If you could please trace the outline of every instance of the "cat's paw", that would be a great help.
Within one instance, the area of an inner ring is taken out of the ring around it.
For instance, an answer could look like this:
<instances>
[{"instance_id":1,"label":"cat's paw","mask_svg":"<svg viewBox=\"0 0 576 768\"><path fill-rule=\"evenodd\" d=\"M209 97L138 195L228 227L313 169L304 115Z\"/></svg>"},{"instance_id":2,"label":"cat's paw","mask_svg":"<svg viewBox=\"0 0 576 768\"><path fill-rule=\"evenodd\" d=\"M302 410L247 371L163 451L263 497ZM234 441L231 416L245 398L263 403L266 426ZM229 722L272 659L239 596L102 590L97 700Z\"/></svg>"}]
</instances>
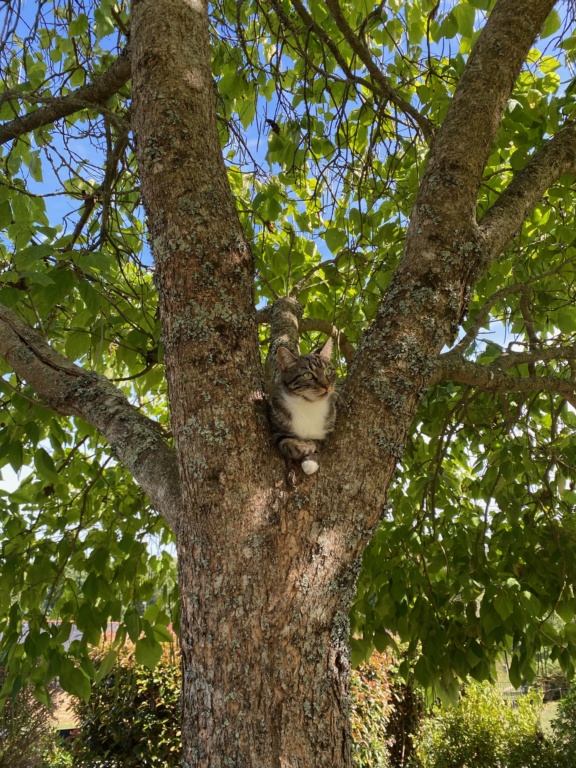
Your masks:
<instances>
[{"instance_id":1,"label":"cat's paw","mask_svg":"<svg viewBox=\"0 0 576 768\"><path fill-rule=\"evenodd\" d=\"M311 475L318 471L319 467L319 463L315 459L308 457L301 462L302 469L307 475Z\"/></svg>"}]
</instances>

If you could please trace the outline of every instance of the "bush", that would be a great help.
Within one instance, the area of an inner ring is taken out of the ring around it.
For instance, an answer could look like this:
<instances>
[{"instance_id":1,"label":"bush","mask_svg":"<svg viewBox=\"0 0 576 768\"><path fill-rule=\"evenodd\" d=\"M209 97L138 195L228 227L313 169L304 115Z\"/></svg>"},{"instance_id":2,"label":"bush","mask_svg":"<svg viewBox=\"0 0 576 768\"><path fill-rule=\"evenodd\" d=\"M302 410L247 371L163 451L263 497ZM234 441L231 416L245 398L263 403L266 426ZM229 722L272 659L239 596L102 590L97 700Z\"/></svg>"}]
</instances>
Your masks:
<instances>
[{"instance_id":1,"label":"bush","mask_svg":"<svg viewBox=\"0 0 576 768\"><path fill-rule=\"evenodd\" d=\"M351 718L353 762L356 768L389 768L390 764L387 751L386 734L391 708L391 694L389 676L391 661L386 655L375 652L368 661L352 672L350 685L352 705Z\"/></svg>"},{"instance_id":2,"label":"bush","mask_svg":"<svg viewBox=\"0 0 576 768\"><path fill-rule=\"evenodd\" d=\"M554 740L558 755L558 767L575 768L576 764L576 686L573 682L568 691L564 697L559 703L558 708L558 714L552 723L554 735Z\"/></svg>"},{"instance_id":3,"label":"bush","mask_svg":"<svg viewBox=\"0 0 576 768\"><path fill-rule=\"evenodd\" d=\"M114 668L100 682L95 684L88 704L81 701L75 707L79 722L79 731L73 746L73 767L78 768L167 768L180 765L181 742L180 727L180 665L173 655L166 651L153 672L137 665L131 651L125 650Z\"/></svg>"},{"instance_id":4,"label":"bush","mask_svg":"<svg viewBox=\"0 0 576 768\"><path fill-rule=\"evenodd\" d=\"M48 752L44 756L43 768L72 768L73 764L73 757L70 751L62 742L57 740Z\"/></svg>"},{"instance_id":5,"label":"bush","mask_svg":"<svg viewBox=\"0 0 576 768\"><path fill-rule=\"evenodd\" d=\"M50 710L35 699L30 688L24 688L19 691L15 698L9 697L0 712L0 768L40 768L43 764L43 754L52 744L54 733ZM6 678L6 672L0 667L0 690Z\"/></svg>"},{"instance_id":6,"label":"bush","mask_svg":"<svg viewBox=\"0 0 576 768\"><path fill-rule=\"evenodd\" d=\"M417 764L423 768L557 768L556 749L542 735L539 723L539 713L542 702L541 692L519 697L513 705L505 702L496 690L489 683L479 684L473 683L466 690L458 707L441 709L424 723L417 747Z\"/></svg>"}]
</instances>

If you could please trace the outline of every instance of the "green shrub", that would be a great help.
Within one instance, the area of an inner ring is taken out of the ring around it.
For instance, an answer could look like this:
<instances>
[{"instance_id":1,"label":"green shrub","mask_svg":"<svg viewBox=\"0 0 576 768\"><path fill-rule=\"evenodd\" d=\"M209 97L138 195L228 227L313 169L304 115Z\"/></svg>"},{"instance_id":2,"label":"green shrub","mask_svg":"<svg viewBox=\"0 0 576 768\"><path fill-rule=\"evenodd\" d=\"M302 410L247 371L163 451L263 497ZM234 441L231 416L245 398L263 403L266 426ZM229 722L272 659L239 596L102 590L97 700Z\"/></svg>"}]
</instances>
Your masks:
<instances>
[{"instance_id":1,"label":"green shrub","mask_svg":"<svg viewBox=\"0 0 576 768\"><path fill-rule=\"evenodd\" d=\"M50 711L35 699L30 688L22 688L14 698L9 697L0 712L0 768L38 768L43 765L43 753L51 746L54 735L53 724ZM6 678L5 671L0 667L0 690Z\"/></svg>"},{"instance_id":2,"label":"green shrub","mask_svg":"<svg viewBox=\"0 0 576 768\"><path fill-rule=\"evenodd\" d=\"M350 685L352 705L351 718L353 763L356 768L389 768L390 764L388 756L386 731L391 710L391 695L389 674L392 661L386 655L375 652L368 662L352 672Z\"/></svg>"},{"instance_id":3,"label":"green shrub","mask_svg":"<svg viewBox=\"0 0 576 768\"><path fill-rule=\"evenodd\" d=\"M554 740L558 755L558 766L564 768L576 768L576 684L572 683L567 693L559 703L557 717L553 720L552 725L554 736Z\"/></svg>"},{"instance_id":4,"label":"green shrub","mask_svg":"<svg viewBox=\"0 0 576 768\"><path fill-rule=\"evenodd\" d=\"M51 748L44 756L43 768L72 768L73 764L73 757L69 749L57 739L53 746Z\"/></svg>"},{"instance_id":5,"label":"green shrub","mask_svg":"<svg viewBox=\"0 0 576 768\"><path fill-rule=\"evenodd\" d=\"M166 652L153 671L137 665L131 652L126 651L111 672L95 685L89 703L79 702L76 707L79 724L79 734L74 741L73 754L73 767L80 768L143 768L179 766L181 748L179 700L180 696L180 664L173 654Z\"/></svg>"},{"instance_id":6,"label":"green shrub","mask_svg":"<svg viewBox=\"0 0 576 768\"><path fill-rule=\"evenodd\" d=\"M416 752L418 765L422 768L557 768L556 752L553 745L544 738L540 730L539 719L542 697L540 692L518 698L514 706L504 701L497 691L488 683L481 684L473 683L466 689L459 706L440 709L425 722L420 735Z\"/></svg>"}]
</instances>

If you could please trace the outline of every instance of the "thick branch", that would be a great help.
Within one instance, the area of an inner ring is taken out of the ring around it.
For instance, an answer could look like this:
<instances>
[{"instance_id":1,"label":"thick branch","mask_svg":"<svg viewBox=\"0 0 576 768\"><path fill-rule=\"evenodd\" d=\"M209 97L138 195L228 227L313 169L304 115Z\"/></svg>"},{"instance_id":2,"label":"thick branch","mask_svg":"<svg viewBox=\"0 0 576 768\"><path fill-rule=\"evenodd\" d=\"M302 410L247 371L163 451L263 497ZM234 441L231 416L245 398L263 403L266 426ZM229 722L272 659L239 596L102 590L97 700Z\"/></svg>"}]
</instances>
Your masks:
<instances>
[{"instance_id":1,"label":"thick branch","mask_svg":"<svg viewBox=\"0 0 576 768\"><path fill-rule=\"evenodd\" d=\"M105 377L84 370L54 350L32 329L24 323L11 311L0 305L0 354L20 377L28 383L51 409L62 415L79 416L94 426L108 441L115 456L127 467L150 498L152 503L175 530L177 525L180 507L179 480L175 453L166 443L157 424L141 414Z\"/></svg>"},{"instance_id":2,"label":"thick branch","mask_svg":"<svg viewBox=\"0 0 576 768\"><path fill-rule=\"evenodd\" d=\"M554 5L554 0L498 0L470 56L455 93L446 117L434 143L418 201L418 208L427 220L427 227L438 231L438 224L449 224L460 229L474 221L478 193L485 165L498 131L507 100L527 55L546 17Z\"/></svg>"},{"instance_id":3,"label":"thick branch","mask_svg":"<svg viewBox=\"0 0 576 768\"><path fill-rule=\"evenodd\" d=\"M338 343L338 347L345 359L347 364L350 365L354 357L354 349L344 332L340 331L335 325L328 321L315 318L303 318L300 324L300 332L317 331L321 332L331 337Z\"/></svg>"},{"instance_id":4,"label":"thick branch","mask_svg":"<svg viewBox=\"0 0 576 768\"><path fill-rule=\"evenodd\" d=\"M525 364L531 364L541 362L550 362L560 360L568 361L576 359L576 344L563 347L546 347L539 349L532 349L520 352L506 351L488 366L493 370L505 370Z\"/></svg>"},{"instance_id":5,"label":"thick branch","mask_svg":"<svg viewBox=\"0 0 576 768\"><path fill-rule=\"evenodd\" d=\"M301 305L296 299L289 297L284 297L276 300L270 308L267 320L271 326L271 339L268 354L265 365L265 376L268 390L278 374L278 367L276 354L278 347L285 346L295 353L299 354L299 332L303 309Z\"/></svg>"},{"instance_id":6,"label":"thick branch","mask_svg":"<svg viewBox=\"0 0 576 768\"><path fill-rule=\"evenodd\" d=\"M431 384L446 380L461 383L495 393L517 392L521 393L538 392L549 392L559 394L576 407L576 382L556 376L533 376L523 377L511 375L505 372L506 369L524 363L543 361L572 359L576 352L576 346L557 349L545 349L538 352L508 353L490 365L486 366L466 359L452 351L440 356L437 371L433 377Z\"/></svg>"},{"instance_id":7,"label":"thick branch","mask_svg":"<svg viewBox=\"0 0 576 768\"><path fill-rule=\"evenodd\" d=\"M523 169L517 173L497 201L482 218L479 226L484 235L488 253L492 259L499 255L514 236L529 213L553 183L564 173L576 172L576 124L571 123L554 136L541 150L536 153Z\"/></svg>"},{"instance_id":8,"label":"thick branch","mask_svg":"<svg viewBox=\"0 0 576 768\"><path fill-rule=\"evenodd\" d=\"M65 96L53 99L50 103L31 112L17 117L10 121L0 126L0 145L17 138L34 130L53 123L57 120L73 114L80 109L103 104L123 86L130 78L131 70L129 50L125 48L113 64L101 75L92 82Z\"/></svg>"}]
</instances>

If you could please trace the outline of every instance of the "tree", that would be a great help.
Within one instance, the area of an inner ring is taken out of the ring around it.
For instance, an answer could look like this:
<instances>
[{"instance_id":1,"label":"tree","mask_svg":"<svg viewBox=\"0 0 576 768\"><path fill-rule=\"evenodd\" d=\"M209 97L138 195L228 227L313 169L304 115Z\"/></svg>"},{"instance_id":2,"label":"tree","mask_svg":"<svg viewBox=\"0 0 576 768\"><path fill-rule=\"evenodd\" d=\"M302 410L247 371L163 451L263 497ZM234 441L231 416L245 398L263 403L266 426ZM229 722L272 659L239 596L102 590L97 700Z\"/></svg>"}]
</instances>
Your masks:
<instances>
[{"instance_id":1,"label":"tree","mask_svg":"<svg viewBox=\"0 0 576 768\"><path fill-rule=\"evenodd\" d=\"M348 712L349 610L353 602L353 649L359 658L394 641L393 632L409 642L417 679L452 696L462 676L490 677L497 652L510 651L513 682L530 676L533 655L546 645L569 673L575 656L574 542L571 429L574 423L573 185L576 151L572 84L565 84L576 43L569 31L573 7L548 0L480 0L441 5L433 0L392 0L386 4L290 1L205 3L200 0L135 0L131 9L103 1L40 5L33 19L8 9L4 29L1 222L5 228L0 317L4 401L3 462L35 468L3 508L2 647L12 672L2 694L29 672L40 696L47 680L57 674L64 686L87 697L93 669L84 651L111 618L121 620L141 662L155 664L173 600L167 553L149 556L142 532L169 539L160 517L171 527L178 551L183 685L184 766L349 766ZM319 474L307 478L272 448L263 384L262 350L309 348L317 331L338 339L344 379L337 428L323 447ZM68 218L38 195L42 173L59 194L81 201L67 228L48 223ZM73 618L85 635L64 653L61 642ZM128 603L148 600L158 580L167 584L141 617ZM153 284L139 204L146 206L146 231L154 258ZM382 520L366 559L355 600L361 556ZM484 339L482 330L497 327L496 340ZM540 32L545 50L532 48Z\"/></svg>"}]
</instances>

